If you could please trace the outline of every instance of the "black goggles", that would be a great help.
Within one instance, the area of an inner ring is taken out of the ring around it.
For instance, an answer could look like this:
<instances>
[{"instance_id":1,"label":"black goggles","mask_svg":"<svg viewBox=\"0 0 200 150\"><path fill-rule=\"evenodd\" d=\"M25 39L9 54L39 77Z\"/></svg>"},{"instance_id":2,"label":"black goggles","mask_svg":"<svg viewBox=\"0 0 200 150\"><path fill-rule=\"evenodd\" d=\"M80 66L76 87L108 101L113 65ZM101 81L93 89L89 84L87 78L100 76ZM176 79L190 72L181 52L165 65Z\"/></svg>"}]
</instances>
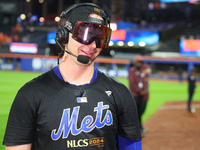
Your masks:
<instances>
[{"instance_id":1,"label":"black goggles","mask_svg":"<svg viewBox=\"0 0 200 150\"><path fill-rule=\"evenodd\" d=\"M110 28L100 24L93 23L81 22L77 22L74 29L72 37L75 40L83 44L88 45L92 43L94 41L96 42L96 46L97 48L101 48L103 49L107 48L110 40L112 30Z\"/></svg>"}]
</instances>

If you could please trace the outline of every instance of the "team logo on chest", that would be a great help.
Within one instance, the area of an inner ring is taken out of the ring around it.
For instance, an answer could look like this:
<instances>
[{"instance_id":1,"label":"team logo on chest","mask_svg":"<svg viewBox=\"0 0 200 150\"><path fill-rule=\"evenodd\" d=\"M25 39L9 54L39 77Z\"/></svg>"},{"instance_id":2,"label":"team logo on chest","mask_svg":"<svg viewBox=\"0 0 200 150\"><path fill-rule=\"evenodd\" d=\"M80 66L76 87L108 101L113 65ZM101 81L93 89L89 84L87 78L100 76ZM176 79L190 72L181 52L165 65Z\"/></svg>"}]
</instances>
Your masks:
<instances>
[{"instance_id":1,"label":"team logo on chest","mask_svg":"<svg viewBox=\"0 0 200 150\"><path fill-rule=\"evenodd\" d=\"M53 129L51 134L51 138L54 140L57 140L62 136L63 139L68 137L69 133L71 132L72 135L77 135L81 133L82 132L90 132L95 128L102 128L106 125L108 126L112 125L113 121L113 119L111 111L109 109L109 105L103 105L103 102L99 102L97 106L97 107L94 108L94 112L96 112L96 117L94 121L94 118L90 115L88 115L83 118L81 125L78 129L77 124L79 113L80 107L78 106L73 108L73 110L71 116L70 115L70 108L66 109L63 110L62 119L61 117L60 125L58 129ZM106 111L104 118L103 117L103 111Z\"/></svg>"}]
</instances>

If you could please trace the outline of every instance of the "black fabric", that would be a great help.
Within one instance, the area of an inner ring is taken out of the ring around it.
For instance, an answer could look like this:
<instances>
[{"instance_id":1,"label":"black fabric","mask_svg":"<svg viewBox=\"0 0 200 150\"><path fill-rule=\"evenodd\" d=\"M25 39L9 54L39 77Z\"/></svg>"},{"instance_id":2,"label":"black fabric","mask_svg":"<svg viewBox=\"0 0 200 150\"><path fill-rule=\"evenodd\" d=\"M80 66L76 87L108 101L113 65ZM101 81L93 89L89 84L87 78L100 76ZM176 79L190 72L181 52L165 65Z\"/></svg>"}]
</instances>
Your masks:
<instances>
[{"instance_id":1,"label":"black fabric","mask_svg":"<svg viewBox=\"0 0 200 150\"><path fill-rule=\"evenodd\" d=\"M96 23L104 25L109 26L108 17L102 9L92 6L86 6L82 5L84 6L80 6L74 9L70 14L69 18L66 20L69 21L72 25L72 30L68 30L72 33L74 29L76 22L81 22ZM103 23L100 19L96 19L96 21L90 19L89 14L90 14L93 13L100 15L104 20L104 21Z\"/></svg>"},{"instance_id":2,"label":"black fabric","mask_svg":"<svg viewBox=\"0 0 200 150\"><path fill-rule=\"evenodd\" d=\"M87 150L94 149L117 150L117 135L137 141L141 140L141 137L137 112L136 105L131 93L126 86L120 83L113 78L108 77L100 71L95 81L88 85L80 86L71 85L62 81L55 75L53 71L50 71L34 79L23 86L18 92L11 108L3 144L6 145L17 145L33 143L32 150L45 150L80 149ZM80 97L84 98L83 101L80 101Z\"/></svg>"},{"instance_id":3,"label":"black fabric","mask_svg":"<svg viewBox=\"0 0 200 150\"><path fill-rule=\"evenodd\" d=\"M193 97L196 85L196 77L195 76L190 74L190 76L189 74L187 81L188 79L188 99L187 103L188 111L191 111L191 107L192 97Z\"/></svg>"},{"instance_id":4,"label":"black fabric","mask_svg":"<svg viewBox=\"0 0 200 150\"><path fill-rule=\"evenodd\" d=\"M140 124L140 129L142 130L143 129L142 124L142 116L145 111L147 103L147 102L148 101L144 100L144 96L137 96L139 97L134 97L135 99L138 111L138 116Z\"/></svg>"}]
</instances>

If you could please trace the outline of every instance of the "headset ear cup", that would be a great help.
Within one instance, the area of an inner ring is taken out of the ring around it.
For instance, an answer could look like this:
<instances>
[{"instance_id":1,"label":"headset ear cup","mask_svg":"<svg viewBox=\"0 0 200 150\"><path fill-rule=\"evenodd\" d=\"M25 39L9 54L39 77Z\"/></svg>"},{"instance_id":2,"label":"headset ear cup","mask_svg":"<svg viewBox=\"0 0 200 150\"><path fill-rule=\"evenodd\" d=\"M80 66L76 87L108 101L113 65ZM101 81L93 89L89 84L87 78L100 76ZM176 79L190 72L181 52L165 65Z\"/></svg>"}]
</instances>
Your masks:
<instances>
[{"instance_id":1,"label":"headset ear cup","mask_svg":"<svg viewBox=\"0 0 200 150\"><path fill-rule=\"evenodd\" d=\"M59 28L56 33L56 37L57 41L63 44L69 43L68 42L69 34L67 30L68 29L66 29L62 27L63 28Z\"/></svg>"}]
</instances>

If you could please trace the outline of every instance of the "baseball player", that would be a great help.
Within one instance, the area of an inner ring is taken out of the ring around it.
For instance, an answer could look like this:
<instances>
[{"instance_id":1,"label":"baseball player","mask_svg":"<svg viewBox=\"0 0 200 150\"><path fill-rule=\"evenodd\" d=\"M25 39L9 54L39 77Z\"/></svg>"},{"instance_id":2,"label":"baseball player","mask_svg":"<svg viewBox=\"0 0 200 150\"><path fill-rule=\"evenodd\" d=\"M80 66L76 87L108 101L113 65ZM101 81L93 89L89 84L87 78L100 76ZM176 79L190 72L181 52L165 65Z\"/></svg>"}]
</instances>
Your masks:
<instances>
[{"instance_id":1,"label":"baseball player","mask_svg":"<svg viewBox=\"0 0 200 150\"><path fill-rule=\"evenodd\" d=\"M148 132L147 129L145 129L143 128L141 118L146 108L146 105L149 98L149 94L148 77L150 73L151 75L151 68L148 64L144 64L141 56L136 56L134 60L135 64L134 66L130 67L129 72L128 81L129 79L129 87L136 101L136 104L138 109L138 113L140 124L141 131L142 133L146 133Z\"/></svg>"},{"instance_id":2,"label":"baseball player","mask_svg":"<svg viewBox=\"0 0 200 150\"><path fill-rule=\"evenodd\" d=\"M197 75L195 69L192 69L188 77L188 97L187 106L188 112L195 113L196 109L195 111L195 108L191 108L192 98L195 92L196 82L196 77Z\"/></svg>"},{"instance_id":3,"label":"baseball player","mask_svg":"<svg viewBox=\"0 0 200 150\"><path fill-rule=\"evenodd\" d=\"M141 150L141 136L136 106L135 102L131 93L127 87L113 78L106 75L93 66L96 58L102 50L107 48L111 34L111 30L109 26L110 22L109 18L103 10L98 6L92 3L81 3L73 5L61 13L59 25L55 40L61 48L64 54L59 65L47 72L27 83L18 91L11 108L10 112L3 144L6 145L6 150L64 150L69 149L80 150L92 150L96 149L107 150L122 150L134 149ZM62 48L63 44L66 48Z\"/></svg>"}]
</instances>

